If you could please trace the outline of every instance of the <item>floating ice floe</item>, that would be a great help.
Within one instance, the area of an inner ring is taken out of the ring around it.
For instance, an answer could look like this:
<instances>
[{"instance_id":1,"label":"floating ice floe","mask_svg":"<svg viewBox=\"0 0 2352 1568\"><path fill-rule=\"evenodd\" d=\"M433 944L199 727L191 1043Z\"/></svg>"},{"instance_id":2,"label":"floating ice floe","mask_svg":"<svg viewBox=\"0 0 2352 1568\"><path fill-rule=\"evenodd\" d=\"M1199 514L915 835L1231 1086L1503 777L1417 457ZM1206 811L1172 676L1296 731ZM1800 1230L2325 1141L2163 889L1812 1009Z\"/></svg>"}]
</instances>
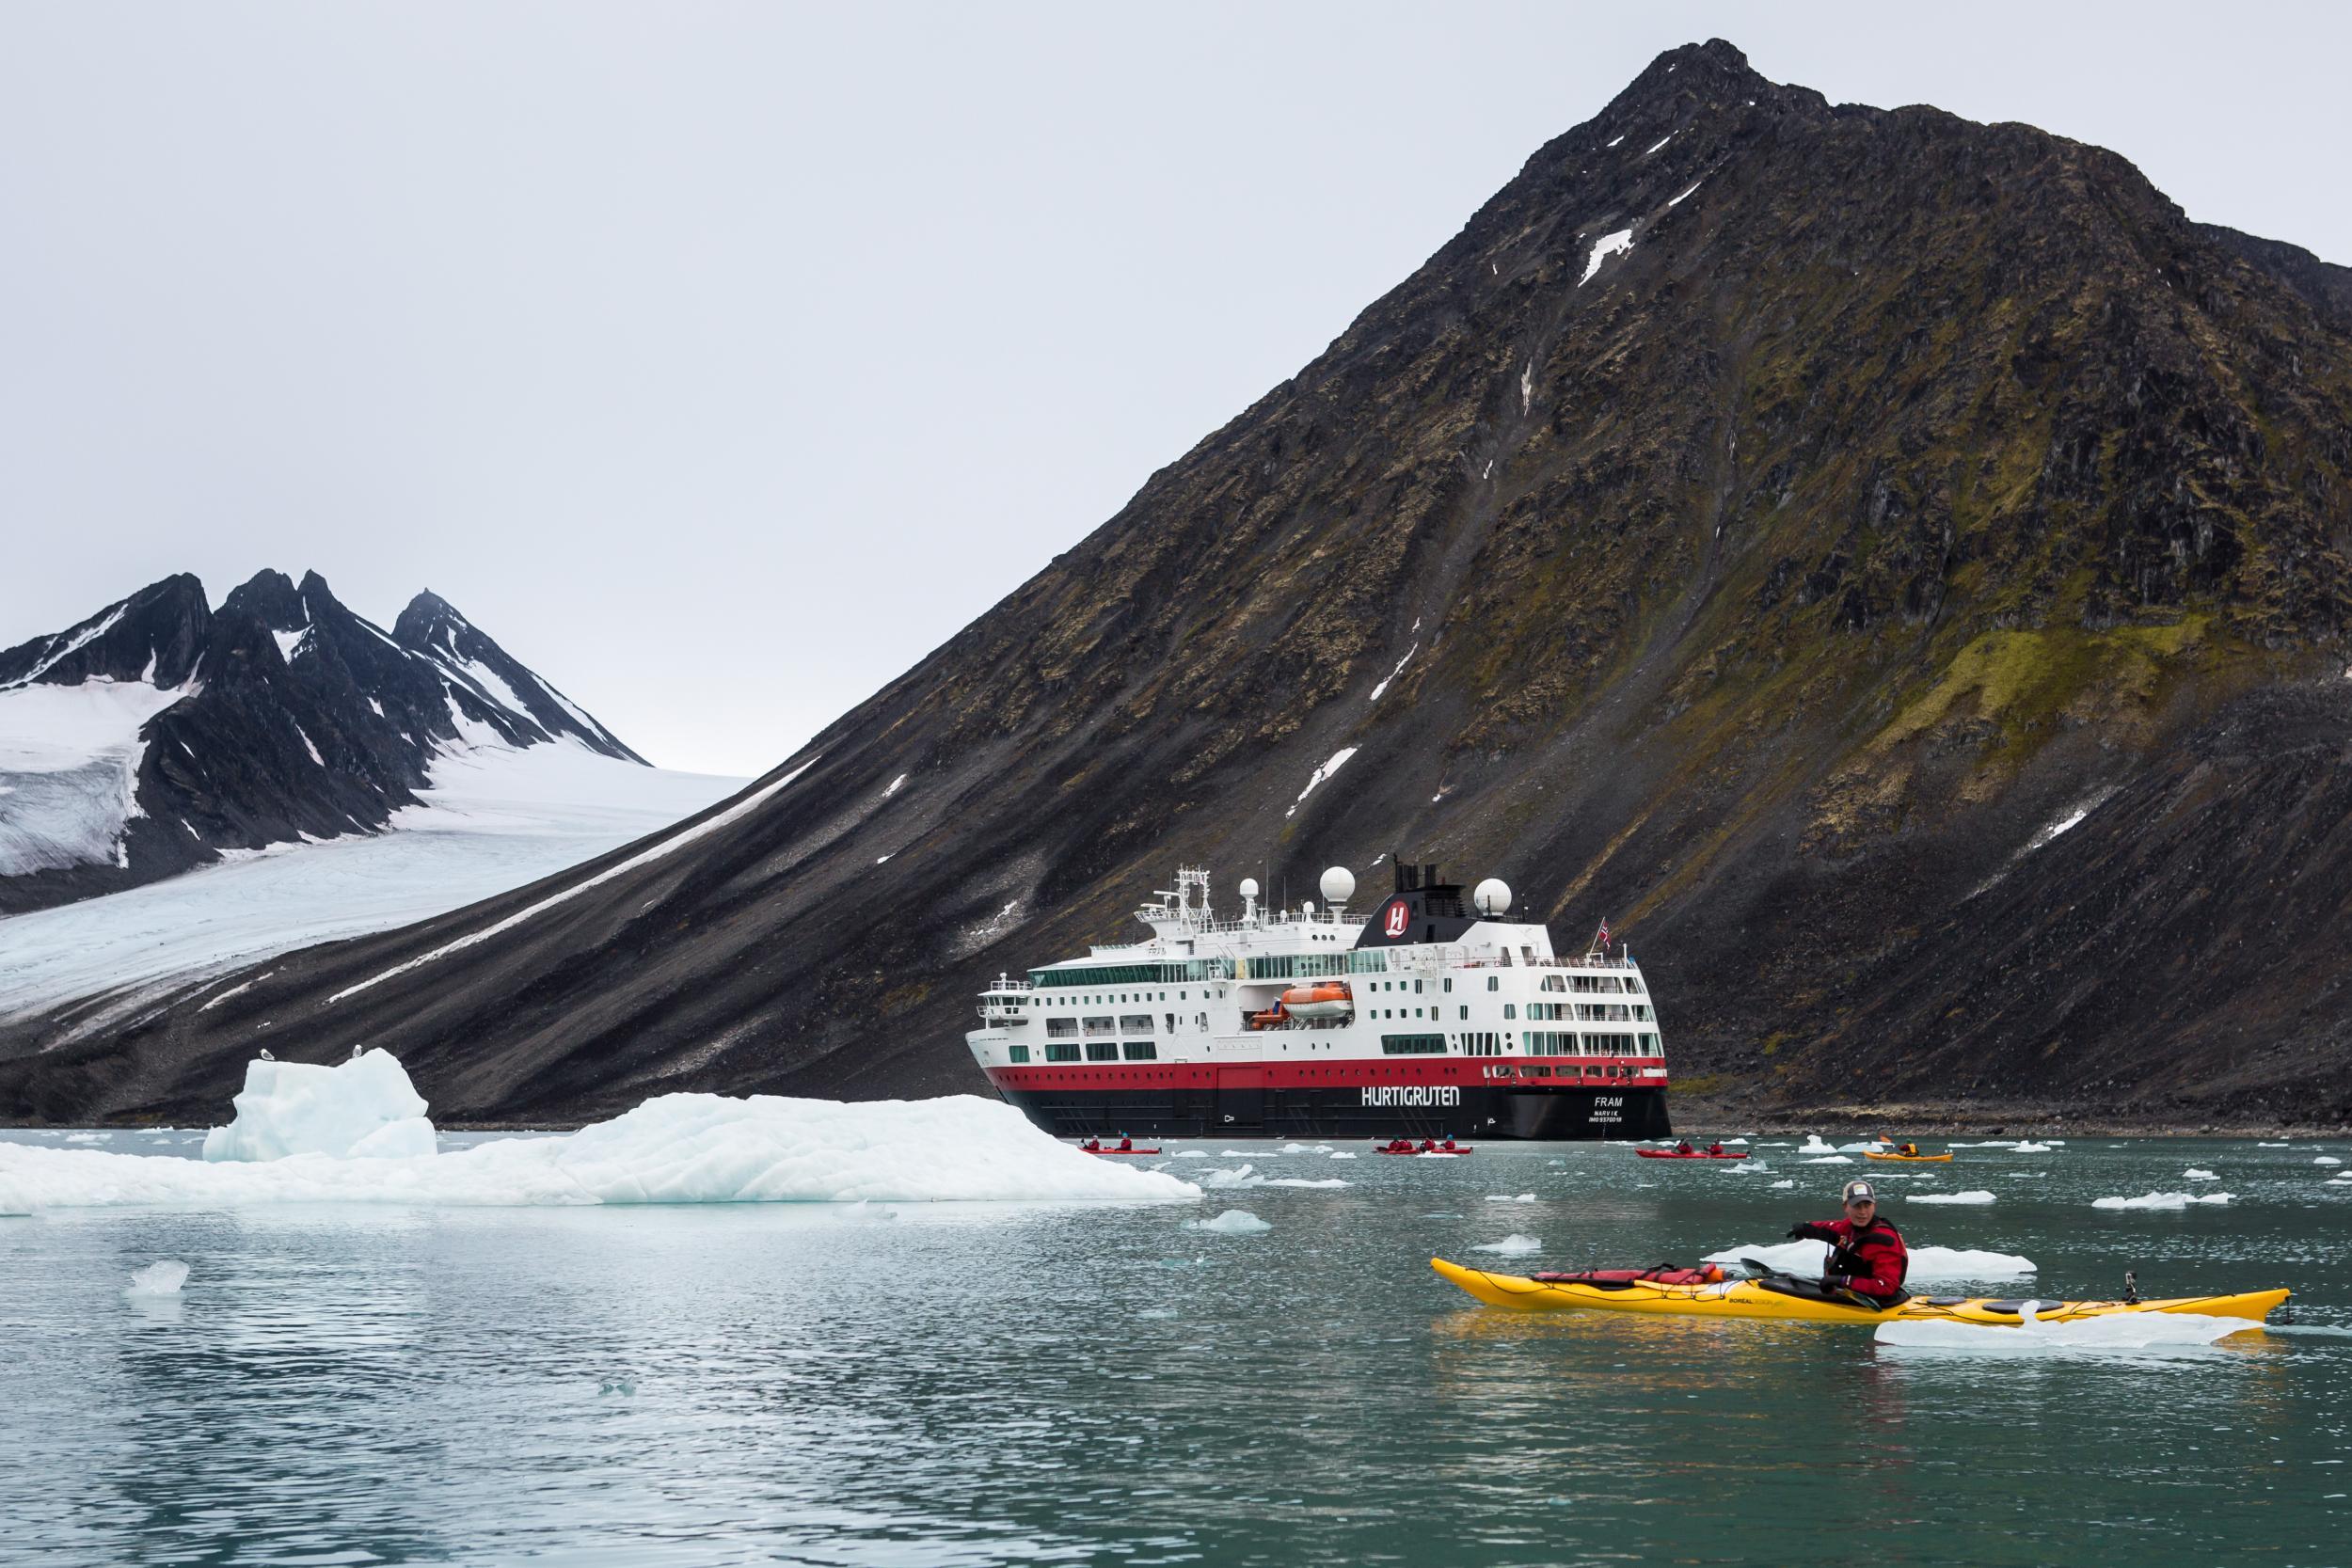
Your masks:
<instances>
[{"instance_id":1,"label":"floating ice floe","mask_svg":"<svg viewBox=\"0 0 2352 1568\"><path fill-rule=\"evenodd\" d=\"M1532 1192L1514 1196L1508 1195L1487 1195L1486 1201L1494 1202L1531 1203L1537 1201L1537 1196Z\"/></svg>"},{"instance_id":2,"label":"floating ice floe","mask_svg":"<svg viewBox=\"0 0 2352 1568\"><path fill-rule=\"evenodd\" d=\"M1851 1164L1854 1163L1851 1157L1840 1154L1831 1154L1802 1160L1803 1164L1818 1165L1830 1164Z\"/></svg>"},{"instance_id":3,"label":"floating ice floe","mask_svg":"<svg viewBox=\"0 0 2352 1568\"><path fill-rule=\"evenodd\" d=\"M1902 1195L1908 1202L1927 1204L1968 1205L1988 1205L1996 1201L1995 1195L1989 1191L1972 1190L1954 1193L1918 1193Z\"/></svg>"},{"instance_id":4,"label":"floating ice floe","mask_svg":"<svg viewBox=\"0 0 2352 1568\"><path fill-rule=\"evenodd\" d=\"M1214 1217L1184 1222L1187 1228L1225 1235L1253 1235L1271 1230L1269 1223L1245 1211L1228 1209Z\"/></svg>"},{"instance_id":5,"label":"floating ice floe","mask_svg":"<svg viewBox=\"0 0 2352 1568\"><path fill-rule=\"evenodd\" d=\"M1037 1129L1011 1106L974 1096L853 1103L769 1096L678 1094L659 1097L620 1117L561 1137L501 1139L447 1154L341 1159L310 1151L261 1162L218 1162L0 1144L0 1189L47 1209L135 1205L185 1209L286 1202L505 1206L735 1202L1179 1202L1199 1198L1201 1189L1165 1173L1136 1169L1080 1152Z\"/></svg>"},{"instance_id":6,"label":"floating ice floe","mask_svg":"<svg viewBox=\"0 0 2352 1568\"><path fill-rule=\"evenodd\" d=\"M2153 1192L2134 1197L2106 1196L2094 1200L2092 1207L2103 1210L2161 1211L2181 1210L2194 1204L2226 1204L2233 1200L2234 1195L2226 1192L2194 1195L2184 1192L2159 1193Z\"/></svg>"},{"instance_id":7,"label":"floating ice floe","mask_svg":"<svg viewBox=\"0 0 2352 1568\"><path fill-rule=\"evenodd\" d=\"M1899 1348L1994 1355L2109 1354L2201 1348L2232 1335L2257 1329L2260 1325L2247 1319L2154 1312L2111 1315L2053 1323L2039 1322L2029 1303L2015 1327L1937 1321L1898 1321L1880 1324L1874 1334L1878 1343Z\"/></svg>"},{"instance_id":8,"label":"floating ice floe","mask_svg":"<svg viewBox=\"0 0 2352 1568\"><path fill-rule=\"evenodd\" d=\"M2185 1171L2183 1180L2219 1180L2217 1173L2202 1168L2191 1167Z\"/></svg>"},{"instance_id":9,"label":"floating ice floe","mask_svg":"<svg viewBox=\"0 0 2352 1568\"><path fill-rule=\"evenodd\" d=\"M1172 1156L1176 1159L1207 1159L1211 1157L1207 1151L1201 1150L1181 1150Z\"/></svg>"},{"instance_id":10,"label":"floating ice floe","mask_svg":"<svg viewBox=\"0 0 2352 1568\"><path fill-rule=\"evenodd\" d=\"M1771 1185L1773 1190L1792 1190L1796 1185L1795 1180L1783 1180L1774 1181Z\"/></svg>"},{"instance_id":11,"label":"floating ice floe","mask_svg":"<svg viewBox=\"0 0 2352 1568\"><path fill-rule=\"evenodd\" d=\"M1909 1284L1979 1281L2018 1277L2037 1272L2035 1263L2023 1257L1986 1251L1923 1246L1909 1249ZM1826 1266L1830 1249L1827 1243L1810 1240L1725 1249L1706 1255L1704 1261L1731 1265L1751 1258L1771 1267L1791 1275L1819 1275Z\"/></svg>"},{"instance_id":12,"label":"floating ice floe","mask_svg":"<svg viewBox=\"0 0 2352 1568\"><path fill-rule=\"evenodd\" d=\"M334 1067L256 1058L247 1064L244 1089L231 1101L236 1114L229 1126L215 1128L206 1136L202 1157L211 1162L267 1162L310 1153L335 1159L430 1157L436 1150L435 1129L403 1066L389 1053L378 1048Z\"/></svg>"},{"instance_id":13,"label":"floating ice floe","mask_svg":"<svg viewBox=\"0 0 2352 1568\"><path fill-rule=\"evenodd\" d=\"M1837 1152L1837 1148L1816 1134L1808 1134L1804 1143L1800 1145L1797 1151L1800 1155L1827 1154Z\"/></svg>"},{"instance_id":14,"label":"floating ice floe","mask_svg":"<svg viewBox=\"0 0 2352 1568\"><path fill-rule=\"evenodd\" d=\"M2049 1152L2055 1146L2049 1143L2024 1141L2011 1146L2013 1152L2021 1154Z\"/></svg>"},{"instance_id":15,"label":"floating ice floe","mask_svg":"<svg viewBox=\"0 0 2352 1568\"><path fill-rule=\"evenodd\" d=\"M2328 1166L2340 1165L2343 1162L2339 1159L2331 1156L2321 1155L2315 1158L2312 1163L2316 1165Z\"/></svg>"},{"instance_id":16,"label":"floating ice floe","mask_svg":"<svg viewBox=\"0 0 2352 1568\"><path fill-rule=\"evenodd\" d=\"M1496 1243L1474 1246L1470 1250L1477 1252L1517 1257L1535 1254L1542 1250L1542 1243L1539 1239L1523 1234L1514 1233Z\"/></svg>"},{"instance_id":17,"label":"floating ice floe","mask_svg":"<svg viewBox=\"0 0 2352 1568\"><path fill-rule=\"evenodd\" d=\"M1252 1165L1247 1164L1235 1169L1214 1169L1204 1174L1200 1182L1201 1188L1216 1190L1242 1188L1271 1187L1332 1190L1347 1188L1352 1183L1338 1178L1319 1180L1271 1177L1256 1174Z\"/></svg>"},{"instance_id":18,"label":"floating ice floe","mask_svg":"<svg viewBox=\"0 0 2352 1568\"><path fill-rule=\"evenodd\" d=\"M1353 1151L1333 1151L1329 1157L1334 1160L1356 1160L1359 1156Z\"/></svg>"},{"instance_id":19,"label":"floating ice floe","mask_svg":"<svg viewBox=\"0 0 2352 1568\"><path fill-rule=\"evenodd\" d=\"M135 1272L123 1293L132 1298L177 1297L190 1272L190 1266L183 1261L169 1259L155 1262Z\"/></svg>"},{"instance_id":20,"label":"floating ice floe","mask_svg":"<svg viewBox=\"0 0 2352 1568\"><path fill-rule=\"evenodd\" d=\"M2261 1148L2290 1148L2291 1144L2284 1141L2271 1142L2266 1141L2256 1144Z\"/></svg>"}]
</instances>

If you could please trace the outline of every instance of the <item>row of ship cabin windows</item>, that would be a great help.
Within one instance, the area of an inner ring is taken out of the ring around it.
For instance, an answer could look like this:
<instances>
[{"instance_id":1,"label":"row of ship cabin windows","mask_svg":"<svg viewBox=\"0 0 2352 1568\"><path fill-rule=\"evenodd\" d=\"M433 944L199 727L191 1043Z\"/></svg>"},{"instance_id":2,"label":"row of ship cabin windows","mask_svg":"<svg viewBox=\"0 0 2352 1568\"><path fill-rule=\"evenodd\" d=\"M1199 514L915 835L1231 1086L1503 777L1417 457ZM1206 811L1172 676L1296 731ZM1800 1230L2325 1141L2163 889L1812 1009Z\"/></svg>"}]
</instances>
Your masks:
<instances>
[{"instance_id":1,"label":"row of ship cabin windows","mask_svg":"<svg viewBox=\"0 0 2352 1568\"><path fill-rule=\"evenodd\" d=\"M1076 1062L1152 1061L1157 1059L1155 1043L1149 1041L1089 1041L1082 1046L1076 1042L1049 1041L1044 1047L1046 1063ZM1030 1049L1022 1043L1008 1046L1008 1060L1013 1065L1027 1065L1031 1059Z\"/></svg>"},{"instance_id":2,"label":"row of ship cabin windows","mask_svg":"<svg viewBox=\"0 0 2352 1568\"><path fill-rule=\"evenodd\" d=\"M1048 1018L1046 1033L1049 1039L1074 1039L1082 1037L1089 1039L1115 1038L1122 1036L1148 1035L1157 1032L1152 1014L1093 1015L1083 1018ZM1173 1035L1178 1029L1177 1014L1165 1014L1165 1031ZM1209 1017L1202 1013L1196 1015L1195 1028L1206 1030Z\"/></svg>"},{"instance_id":3,"label":"row of ship cabin windows","mask_svg":"<svg viewBox=\"0 0 2352 1568\"><path fill-rule=\"evenodd\" d=\"M1542 976L1540 990L1549 992L1601 992L1642 993L1643 987L1637 975L1564 975L1555 974ZM1372 992L1406 990L1408 981L1373 981L1366 989ZM1499 991L1501 975L1490 974L1486 977L1487 991ZM1409 982L1410 990L1417 995L1423 991L1424 980L1415 979ZM1454 990L1454 978L1449 976L1441 981L1443 991L1450 993ZM1626 1005L1611 1004L1620 1008Z\"/></svg>"},{"instance_id":4,"label":"row of ship cabin windows","mask_svg":"<svg viewBox=\"0 0 2352 1568\"><path fill-rule=\"evenodd\" d=\"M1652 1022L1650 1008L1645 1004L1555 1004L1531 1003L1526 1005L1526 1018L1531 1021L1625 1022ZM1373 1020L1401 1019L1407 1015L1404 1008L1374 1008L1366 1010L1366 1016ZM1502 1015L1507 1022L1518 1020L1518 1004L1504 1003ZM1471 1009L1465 1004L1458 1008L1459 1020L1468 1021ZM1431 1006L1425 1015L1433 1022L1441 1015L1438 1008ZM1409 1016L1416 1019L1423 1018L1423 1008L1413 1007Z\"/></svg>"},{"instance_id":5,"label":"row of ship cabin windows","mask_svg":"<svg viewBox=\"0 0 2352 1568\"><path fill-rule=\"evenodd\" d=\"M1385 1054L1443 1054L1454 1050L1472 1055L1524 1054L1537 1056L1663 1056L1659 1036L1652 1032L1587 1033L1529 1030L1522 1036L1516 1032L1470 1032L1455 1035L1434 1034L1383 1035L1381 1047Z\"/></svg>"}]
</instances>

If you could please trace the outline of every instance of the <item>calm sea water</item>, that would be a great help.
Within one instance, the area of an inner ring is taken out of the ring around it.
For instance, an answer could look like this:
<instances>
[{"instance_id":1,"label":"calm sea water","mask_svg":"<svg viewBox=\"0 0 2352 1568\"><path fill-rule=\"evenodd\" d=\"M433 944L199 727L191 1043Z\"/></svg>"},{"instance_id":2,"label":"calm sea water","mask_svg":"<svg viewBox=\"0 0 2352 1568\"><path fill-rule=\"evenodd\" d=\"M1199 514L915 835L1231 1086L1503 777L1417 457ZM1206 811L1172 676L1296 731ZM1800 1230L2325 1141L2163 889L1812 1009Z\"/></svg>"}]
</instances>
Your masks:
<instances>
[{"instance_id":1,"label":"calm sea water","mask_svg":"<svg viewBox=\"0 0 2352 1568\"><path fill-rule=\"evenodd\" d=\"M445 1211L56 1212L0 1223L0 1560L45 1563L1524 1563L1717 1562L2335 1564L2352 1561L2352 1186L2326 1188L2321 1147L2088 1139L2041 1156L1976 1149L1919 1190L1992 1189L1993 1207L1890 1206L1913 1242L2025 1254L2042 1267L2010 1293L2113 1295L2128 1265L2150 1294L2293 1285L2297 1326L2192 1349L2093 1357L1985 1357L1881 1346L1860 1329L1505 1313L1475 1307L1426 1269L1432 1253L1515 1268L1689 1259L1832 1213L1843 1168L1759 1147L1766 1174L1638 1162L1622 1147L1486 1146L1470 1160L1333 1159L1227 1142L1269 1174L1350 1180L1347 1189L1219 1191L1198 1210L900 1206L890 1219L826 1207ZM2231 1190L2235 1202L2176 1212L2099 1212L2092 1197L2185 1188ZM192 1265L176 1303L126 1301L131 1272L162 1258ZM1251 1211L1274 1228L1236 1238L1182 1228L1226 1207ZM1492 1259L1469 1250L1517 1231L1546 1243L1536 1259ZM99 1148L194 1153L171 1139L110 1133ZM1176 1161L1184 1175L1240 1161Z\"/></svg>"}]
</instances>

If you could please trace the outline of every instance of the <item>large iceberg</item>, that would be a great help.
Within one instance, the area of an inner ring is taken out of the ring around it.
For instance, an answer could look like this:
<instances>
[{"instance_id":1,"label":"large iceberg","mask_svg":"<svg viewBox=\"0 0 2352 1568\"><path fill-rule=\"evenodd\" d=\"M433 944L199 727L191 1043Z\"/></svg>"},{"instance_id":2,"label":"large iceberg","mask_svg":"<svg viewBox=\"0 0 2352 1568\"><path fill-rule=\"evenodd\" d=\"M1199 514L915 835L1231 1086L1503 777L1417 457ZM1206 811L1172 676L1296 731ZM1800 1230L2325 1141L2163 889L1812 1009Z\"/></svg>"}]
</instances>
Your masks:
<instances>
[{"instance_id":1,"label":"large iceberg","mask_svg":"<svg viewBox=\"0 0 2352 1568\"><path fill-rule=\"evenodd\" d=\"M1200 1189L1175 1177L1087 1155L1040 1131L1011 1106L973 1096L854 1103L769 1096L673 1094L568 1135L502 1139L452 1153L342 1158L310 1150L264 1160L196 1161L0 1143L0 1188L42 1208L142 1205L185 1209L280 1202L510 1206L734 1202L901 1203L936 1201L1182 1202L1200 1198Z\"/></svg>"},{"instance_id":2,"label":"large iceberg","mask_svg":"<svg viewBox=\"0 0 2352 1568\"><path fill-rule=\"evenodd\" d=\"M406 1158L434 1155L437 1144L425 1101L415 1090L403 1066L388 1052L374 1048L335 1067L259 1059L248 1062L244 1090L231 1101L236 1113L230 1126L213 1128L206 1136L202 1157L209 1162L264 1162L310 1153L335 1158Z\"/></svg>"}]
</instances>

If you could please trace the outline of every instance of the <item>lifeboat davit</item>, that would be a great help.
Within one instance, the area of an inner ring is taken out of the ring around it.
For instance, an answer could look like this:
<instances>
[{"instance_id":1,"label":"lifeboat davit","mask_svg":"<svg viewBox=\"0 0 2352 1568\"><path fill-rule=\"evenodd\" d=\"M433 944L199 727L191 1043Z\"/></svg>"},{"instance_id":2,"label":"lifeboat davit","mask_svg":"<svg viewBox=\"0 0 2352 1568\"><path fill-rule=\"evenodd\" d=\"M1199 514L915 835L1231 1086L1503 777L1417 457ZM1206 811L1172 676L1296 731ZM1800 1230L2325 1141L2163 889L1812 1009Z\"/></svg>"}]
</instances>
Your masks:
<instances>
[{"instance_id":1,"label":"lifeboat davit","mask_svg":"<svg viewBox=\"0 0 2352 1568\"><path fill-rule=\"evenodd\" d=\"M1353 1015L1352 992L1345 982L1323 981L1292 986L1280 994L1281 1008L1291 1016L1304 1020L1345 1018Z\"/></svg>"}]
</instances>

